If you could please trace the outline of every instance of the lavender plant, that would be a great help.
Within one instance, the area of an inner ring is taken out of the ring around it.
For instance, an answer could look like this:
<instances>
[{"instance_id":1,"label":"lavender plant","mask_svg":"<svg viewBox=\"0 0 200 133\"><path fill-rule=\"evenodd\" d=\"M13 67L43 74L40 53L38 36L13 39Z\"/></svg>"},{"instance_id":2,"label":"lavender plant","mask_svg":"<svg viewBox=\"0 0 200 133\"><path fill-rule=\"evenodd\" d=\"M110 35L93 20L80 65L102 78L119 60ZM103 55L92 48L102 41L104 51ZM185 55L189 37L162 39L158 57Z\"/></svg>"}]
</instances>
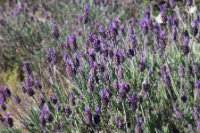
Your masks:
<instances>
[{"instance_id":1,"label":"lavender plant","mask_svg":"<svg viewBox=\"0 0 200 133\"><path fill-rule=\"evenodd\" d=\"M54 19L55 16L49 17L46 10L42 8L42 10L45 15L45 21L40 24L49 28L43 35L37 35L41 38L39 45L43 45L43 40L50 43L49 47L41 48L44 52L44 58L37 60L39 70L34 70L31 59L23 61L21 66L23 78L19 81L19 88L20 95L12 93L10 89L3 86L0 90L0 100L1 108L0 119L3 132L20 132L20 129L14 124L17 120L26 131L31 132L127 132L133 132L137 133L148 132L200 132L199 105L200 100L199 49L199 14L194 0L185 0L185 2L177 2L173 0L168 0L170 1L158 3L158 13L152 12L155 7L153 2L146 5L144 11L140 15L140 8L134 18L128 19L119 13L117 16L109 15L110 11L114 11L115 7L107 1L97 1L81 2L79 13L74 19L76 23L75 28L70 27L58 22L65 22ZM14 104L16 104L16 110L12 116L7 108ZM76 29L81 29L81 33L77 33ZM45 40L42 36L46 36L50 39ZM70 4L78 5L76 2ZM136 0L133 4L138 4ZM29 52L25 48L24 52ZM67 28L72 29L68 32Z\"/></svg>"}]
</instances>

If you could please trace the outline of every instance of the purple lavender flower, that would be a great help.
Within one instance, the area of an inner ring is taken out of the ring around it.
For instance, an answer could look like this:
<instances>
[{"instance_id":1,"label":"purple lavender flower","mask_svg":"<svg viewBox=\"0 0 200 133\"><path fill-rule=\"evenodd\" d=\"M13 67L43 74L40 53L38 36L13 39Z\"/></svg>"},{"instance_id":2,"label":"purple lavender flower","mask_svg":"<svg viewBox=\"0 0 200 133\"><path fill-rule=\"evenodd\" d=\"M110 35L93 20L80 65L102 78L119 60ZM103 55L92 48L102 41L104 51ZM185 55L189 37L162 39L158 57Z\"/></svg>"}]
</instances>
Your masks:
<instances>
[{"instance_id":1,"label":"purple lavender flower","mask_svg":"<svg viewBox=\"0 0 200 133\"><path fill-rule=\"evenodd\" d=\"M103 63L103 62L99 64L99 69L100 73L104 73L106 68L105 69L105 65Z\"/></svg>"},{"instance_id":2,"label":"purple lavender flower","mask_svg":"<svg viewBox=\"0 0 200 133\"><path fill-rule=\"evenodd\" d=\"M185 5L186 6L192 6L193 2L193 0L186 0L184 1Z\"/></svg>"},{"instance_id":3,"label":"purple lavender flower","mask_svg":"<svg viewBox=\"0 0 200 133\"><path fill-rule=\"evenodd\" d=\"M124 55L124 51L122 50L115 50L114 55L114 59L113 59L115 64L118 65L124 62L125 60Z\"/></svg>"},{"instance_id":4,"label":"purple lavender flower","mask_svg":"<svg viewBox=\"0 0 200 133\"><path fill-rule=\"evenodd\" d=\"M192 22L192 26L194 27L198 27L199 21L198 23L198 19L194 19Z\"/></svg>"},{"instance_id":5,"label":"purple lavender flower","mask_svg":"<svg viewBox=\"0 0 200 133\"><path fill-rule=\"evenodd\" d=\"M26 2L25 4L24 2L23 7L24 12L28 12L28 6Z\"/></svg>"},{"instance_id":6,"label":"purple lavender flower","mask_svg":"<svg viewBox=\"0 0 200 133\"><path fill-rule=\"evenodd\" d=\"M52 76L53 72L53 67L52 69L51 65L48 65L46 71L47 76L50 77Z\"/></svg>"},{"instance_id":7,"label":"purple lavender flower","mask_svg":"<svg viewBox=\"0 0 200 133\"><path fill-rule=\"evenodd\" d=\"M42 89L42 85L40 84L39 80L34 80L34 85L36 89L41 90Z\"/></svg>"},{"instance_id":8,"label":"purple lavender flower","mask_svg":"<svg viewBox=\"0 0 200 133\"><path fill-rule=\"evenodd\" d=\"M25 89L27 90L31 88L34 84L33 80L32 79L31 75L27 74L25 76Z\"/></svg>"},{"instance_id":9,"label":"purple lavender flower","mask_svg":"<svg viewBox=\"0 0 200 133\"><path fill-rule=\"evenodd\" d=\"M89 48L88 51L89 60L95 61L95 49L93 48Z\"/></svg>"},{"instance_id":10,"label":"purple lavender flower","mask_svg":"<svg viewBox=\"0 0 200 133\"><path fill-rule=\"evenodd\" d=\"M101 119L100 118L100 113L99 115L100 111L100 108L97 106L95 106L95 114L93 116L93 123L95 124L99 124Z\"/></svg>"},{"instance_id":11,"label":"purple lavender flower","mask_svg":"<svg viewBox=\"0 0 200 133\"><path fill-rule=\"evenodd\" d=\"M93 42L93 46L96 52L99 52L101 50L101 46L100 43L101 43L99 39L95 38Z\"/></svg>"},{"instance_id":12,"label":"purple lavender flower","mask_svg":"<svg viewBox=\"0 0 200 133\"><path fill-rule=\"evenodd\" d=\"M51 122L53 121L53 117L49 110L49 107L47 106L45 107L44 107L42 111L43 111L43 115L46 121Z\"/></svg>"},{"instance_id":13,"label":"purple lavender flower","mask_svg":"<svg viewBox=\"0 0 200 133\"><path fill-rule=\"evenodd\" d=\"M39 120L39 124L43 129L46 125L46 119L45 121L43 110L41 110L41 112L40 110L38 114Z\"/></svg>"},{"instance_id":14,"label":"purple lavender flower","mask_svg":"<svg viewBox=\"0 0 200 133\"><path fill-rule=\"evenodd\" d=\"M119 26L119 30L121 31L121 34L125 36L125 26L126 25L122 24Z\"/></svg>"},{"instance_id":15,"label":"purple lavender flower","mask_svg":"<svg viewBox=\"0 0 200 133\"><path fill-rule=\"evenodd\" d=\"M154 70L154 68L150 66L148 68L148 76L149 78L152 74Z\"/></svg>"},{"instance_id":16,"label":"purple lavender flower","mask_svg":"<svg viewBox=\"0 0 200 133\"><path fill-rule=\"evenodd\" d=\"M176 5L175 4L175 0L169 0L169 4L172 9L174 9Z\"/></svg>"},{"instance_id":17,"label":"purple lavender flower","mask_svg":"<svg viewBox=\"0 0 200 133\"><path fill-rule=\"evenodd\" d=\"M195 88L194 92L196 96L200 98L200 80L197 80L195 83Z\"/></svg>"},{"instance_id":18,"label":"purple lavender flower","mask_svg":"<svg viewBox=\"0 0 200 133\"><path fill-rule=\"evenodd\" d=\"M89 7L88 3L85 3L84 7L84 11L85 13L89 13Z\"/></svg>"},{"instance_id":19,"label":"purple lavender flower","mask_svg":"<svg viewBox=\"0 0 200 133\"><path fill-rule=\"evenodd\" d=\"M198 20L196 19L194 20L193 20L192 24L193 24L191 28L191 31L190 31L193 36L196 36L198 33Z\"/></svg>"},{"instance_id":20,"label":"purple lavender flower","mask_svg":"<svg viewBox=\"0 0 200 133\"><path fill-rule=\"evenodd\" d=\"M68 96L69 98L69 102L70 106L76 105L75 104L75 97L73 92L69 92Z\"/></svg>"},{"instance_id":21,"label":"purple lavender flower","mask_svg":"<svg viewBox=\"0 0 200 133\"><path fill-rule=\"evenodd\" d=\"M133 30L132 32L132 29L128 29L130 30L129 33L130 31L129 36L129 41L131 45L132 50L133 49L135 49L137 45L137 39L135 34Z\"/></svg>"},{"instance_id":22,"label":"purple lavender flower","mask_svg":"<svg viewBox=\"0 0 200 133\"><path fill-rule=\"evenodd\" d=\"M52 61L51 54L51 48L47 48L46 51L46 57L48 62L51 62Z\"/></svg>"},{"instance_id":23,"label":"purple lavender flower","mask_svg":"<svg viewBox=\"0 0 200 133\"><path fill-rule=\"evenodd\" d=\"M32 77L30 75L26 74L25 85L26 92L29 96L33 96L35 94L32 88L32 87L34 84L32 80Z\"/></svg>"},{"instance_id":24,"label":"purple lavender flower","mask_svg":"<svg viewBox=\"0 0 200 133\"><path fill-rule=\"evenodd\" d=\"M90 78L88 79L87 88L88 92L92 92L94 89L94 82L92 78Z\"/></svg>"},{"instance_id":25,"label":"purple lavender flower","mask_svg":"<svg viewBox=\"0 0 200 133\"><path fill-rule=\"evenodd\" d=\"M10 113L6 113L5 118L5 122L9 127L13 127L13 120L10 116Z\"/></svg>"},{"instance_id":26,"label":"purple lavender flower","mask_svg":"<svg viewBox=\"0 0 200 133\"><path fill-rule=\"evenodd\" d=\"M79 68L80 64L79 58L77 54L75 53L73 56L73 62L72 60L74 68L77 70Z\"/></svg>"},{"instance_id":27,"label":"purple lavender flower","mask_svg":"<svg viewBox=\"0 0 200 133\"><path fill-rule=\"evenodd\" d=\"M126 94L130 89L129 84L126 82L120 82L119 85L119 95L121 99L121 100L126 98Z\"/></svg>"},{"instance_id":28,"label":"purple lavender flower","mask_svg":"<svg viewBox=\"0 0 200 133\"><path fill-rule=\"evenodd\" d=\"M23 69L25 73L30 75L31 74L31 70L29 61L23 61Z\"/></svg>"},{"instance_id":29,"label":"purple lavender flower","mask_svg":"<svg viewBox=\"0 0 200 133\"><path fill-rule=\"evenodd\" d=\"M56 130L58 130L58 133L61 131L63 131L64 123L61 119L59 122L58 120L58 124L56 126Z\"/></svg>"},{"instance_id":30,"label":"purple lavender flower","mask_svg":"<svg viewBox=\"0 0 200 133\"><path fill-rule=\"evenodd\" d=\"M128 96L128 102L131 103L134 101L134 94L133 96L132 94Z\"/></svg>"},{"instance_id":31,"label":"purple lavender flower","mask_svg":"<svg viewBox=\"0 0 200 133\"><path fill-rule=\"evenodd\" d=\"M106 38L105 27L104 29L103 25L99 25L98 27L98 31L100 35L102 38Z\"/></svg>"},{"instance_id":32,"label":"purple lavender flower","mask_svg":"<svg viewBox=\"0 0 200 133\"><path fill-rule=\"evenodd\" d=\"M196 123L197 127L196 125L196 131L199 133L200 131L200 123L199 119Z\"/></svg>"},{"instance_id":33,"label":"purple lavender flower","mask_svg":"<svg viewBox=\"0 0 200 133\"><path fill-rule=\"evenodd\" d=\"M57 102L55 106L56 106L57 111L61 111L61 107L62 109L60 102Z\"/></svg>"},{"instance_id":34,"label":"purple lavender flower","mask_svg":"<svg viewBox=\"0 0 200 133\"><path fill-rule=\"evenodd\" d=\"M168 15L167 18L167 24L168 26L172 26L173 24L173 16L172 15Z\"/></svg>"},{"instance_id":35,"label":"purple lavender flower","mask_svg":"<svg viewBox=\"0 0 200 133\"><path fill-rule=\"evenodd\" d=\"M140 57L140 59L138 63L138 67L141 72L144 71L145 67L145 55L142 53Z\"/></svg>"},{"instance_id":36,"label":"purple lavender flower","mask_svg":"<svg viewBox=\"0 0 200 133\"><path fill-rule=\"evenodd\" d=\"M94 41L94 37L95 37L93 33L94 32L89 32L89 41L92 42Z\"/></svg>"},{"instance_id":37,"label":"purple lavender flower","mask_svg":"<svg viewBox=\"0 0 200 133\"><path fill-rule=\"evenodd\" d=\"M71 34L68 36L69 42L70 43L74 43L76 41L76 37L75 34Z\"/></svg>"},{"instance_id":38,"label":"purple lavender flower","mask_svg":"<svg viewBox=\"0 0 200 133\"><path fill-rule=\"evenodd\" d=\"M166 87L166 92L168 97L170 98L173 98L175 101L177 97L176 96L173 89L172 88L171 80L170 77L167 72L166 66L162 65L160 67L160 72L159 73ZM171 92L172 96L172 97L170 95Z\"/></svg>"},{"instance_id":39,"label":"purple lavender flower","mask_svg":"<svg viewBox=\"0 0 200 133\"><path fill-rule=\"evenodd\" d=\"M109 90L104 88L105 89L101 89L99 93L101 100L102 104L105 106L107 106L109 102L110 93Z\"/></svg>"},{"instance_id":40,"label":"purple lavender flower","mask_svg":"<svg viewBox=\"0 0 200 133\"><path fill-rule=\"evenodd\" d=\"M0 93L4 95L4 97L10 97L11 95L11 91L5 86L4 86L0 88Z\"/></svg>"},{"instance_id":41,"label":"purple lavender flower","mask_svg":"<svg viewBox=\"0 0 200 133\"><path fill-rule=\"evenodd\" d=\"M102 56L103 54L103 57L108 57L108 49L106 44L104 43L102 43L101 47L101 51L100 52Z\"/></svg>"},{"instance_id":42,"label":"purple lavender flower","mask_svg":"<svg viewBox=\"0 0 200 133\"><path fill-rule=\"evenodd\" d=\"M163 52L165 49L167 44L166 41L165 34L165 30L161 30L160 33L159 43L161 52Z\"/></svg>"},{"instance_id":43,"label":"purple lavender flower","mask_svg":"<svg viewBox=\"0 0 200 133\"><path fill-rule=\"evenodd\" d=\"M115 69L115 73L118 78L119 79L123 79L124 77L123 68L120 64L120 66L116 66Z\"/></svg>"},{"instance_id":44,"label":"purple lavender flower","mask_svg":"<svg viewBox=\"0 0 200 133\"><path fill-rule=\"evenodd\" d=\"M54 118L52 114L48 114L47 120L49 121L47 122L51 122L49 123L53 122Z\"/></svg>"},{"instance_id":45,"label":"purple lavender flower","mask_svg":"<svg viewBox=\"0 0 200 133\"><path fill-rule=\"evenodd\" d=\"M7 108L5 103L2 103L1 105L1 109L4 111L6 111Z\"/></svg>"},{"instance_id":46,"label":"purple lavender flower","mask_svg":"<svg viewBox=\"0 0 200 133\"><path fill-rule=\"evenodd\" d=\"M189 43L189 34L187 30L186 29L183 33L183 45L188 45Z\"/></svg>"},{"instance_id":47,"label":"purple lavender flower","mask_svg":"<svg viewBox=\"0 0 200 133\"><path fill-rule=\"evenodd\" d=\"M88 125L92 124L92 113L91 113L89 105L85 105L84 118L84 122Z\"/></svg>"},{"instance_id":48,"label":"purple lavender flower","mask_svg":"<svg viewBox=\"0 0 200 133\"><path fill-rule=\"evenodd\" d=\"M59 36L59 30L57 25L55 21L53 21L51 26L52 30L52 32L53 36L57 39Z\"/></svg>"},{"instance_id":49,"label":"purple lavender flower","mask_svg":"<svg viewBox=\"0 0 200 133\"><path fill-rule=\"evenodd\" d=\"M159 24L158 23L154 23L151 29L151 30L154 34L154 35L158 34L161 28Z\"/></svg>"},{"instance_id":50,"label":"purple lavender flower","mask_svg":"<svg viewBox=\"0 0 200 133\"><path fill-rule=\"evenodd\" d=\"M70 34L68 37L68 41L70 50L75 51L77 50L78 46L76 40L76 36L74 34Z\"/></svg>"},{"instance_id":51,"label":"purple lavender flower","mask_svg":"<svg viewBox=\"0 0 200 133\"><path fill-rule=\"evenodd\" d=\"M185 103L187 100L187 96L185 91L182 91L181 94L181 100Z\"/></svg>"},{"instance_id":52,"label":"purple lavender flower","mask_svg":"<svg viewBox=\"0 0 200 133\"><path fill-rule=\"evenodd\" d=\"M134 95L129 95L128 98L129 107L134 111L132 112L135 112L137 108L137 106L136 99Z\"/></svg>"},{"instance_id":53,"label":"purple lavender flower","mask_svg":"<svg viewBox=\"0 0 200 133\"><path fill-rule=\"evenodd\" d=\"M168 15L167 18L167 25L170 26L168 27L173 26L173 28L177 28L178 27L179 21L176 15L177 14L170 14L172 15ZM172 30L173 30L173 29L172 28Z\"/></svg>"},{"instance_id":54,"label":"purple lavender flower","mask_svg":"<svg viewBox=\"0 0 200 133\"><path fill-rule=\"evenodd\" d=\"M197 61L193 61L192 66L192 70L194 75L197 75L199 71L199 65Z\"/></svg>"},{"instance_id":55,"label":"purple lavender flower","mask_svg":"<svg viewBox=\"0 0 200 133\"><path fill-rule=\"evenodd\" d=\"M70 59L67 59L65 62L66 67L65 68L66 71L68 76L73 77L74 73L74 68L73 70L72 64Z\"/></svg>"},{"instance_id":56,"label":"purple lavender flower","mask_svg":"<svg viewBox=\"0 0 200 133\"><path fill-rule=\"evenodd\" d=\"M105 71L103 74L103 79L104 83L108 85L110 80L109 81L109 77L110 79L108 71Z\"/></svg>"},{"instance_id":57,"label":"purple lavender flower","mask_svg":"<svg viewBox=\"0 0 200 133\"><path fill-rule=\"evenodd\" d=\"M143 132L142 127L142 118L141 117L137 117L136 119L136 123L134 131L136 132L134 133L142 133Z\"/></svg>"},{"instance_id":58,"label":"purple lavender flower","mask_svg":"<svg viewBox=\"0 0 200 133\"><path fill-rule=\"evenodd\" d=\"M87 24L89 19L89 6L87 2L84 6L84 14L82 20L84 24Z\"/></svg>"},{"instance_id":59,"label":"purple lavender flower","mask_svg":"<svg viewBox=\"0 0 200 133\"><path fill-rule=\"evenodd\" d=\"M114 52L112 47L108 47L108 52L109 58L111 58L112 59L114 55Z\"/></svg>"},{"instance_id":60,"label":"purple lavender flower","mask_svg":"<svg viewBox=\"0 0 200 133\"><path fill-rule=\"evenodd\" d=\"M0 21L0 25L5 26L6 24L6 23L5 19L1 18Z\"/></svg>"},{"instance_id":61,"label":"purple lavender flower","mask_svg":"<svg viewBox=\"0 0 200 133\"><path fill-rule=\"evenodd\" d=\"M182 45L181 48L184 54L184 55L188 55L190 51L190 49L188 45Z\"/></svg>"},{"instance_id":62,"label":"purple lavender flower","mask_svg":"<svg viewBox=\"0 0 200 133\"><path fill-rule=\"evenodd\" d=\"M142 86L143 95L146 96L147 96L147 92L149 88L149 84L145 83L143 83Z\"/></svg>"},{"instance_id":63,"label":"purple lavender flower","mask_svg":"<svg viewBox=\"0 0 200 133\"><path fill-rule=\"evenodd\" d=\"M163 80L166 86L171 87L171 81L169 76L168 75L166 69L167 71L166 66L162 66L161 64L160 69L160 73Z\"/></svg>"},{"instance_id":64,"label":"purple lavender flower","mask_svg":"<svg viewBox=\"0 0 200 133\"><path fill-rule=\"evenodd\" d=\"M54 64L56 64L57 60L57 58L56 49L54 48L47 48L46 51L46 57L48 62Z\"/></svg>"},{"instance_id":65,"label":"purple lavender flower","mask_svg":"<svg viewBox=\"0 0 200 133\"><path fill-rule=\"evenodd\" d=\"M166 66L164 65L160 65L160 69L159 73L162 77L166 77L167 73L166 70Z\"/></svg>"},{"instance_id":66,"label":"purple lavender flower","mask_svg":"<svg viewBox=\"0 0 200 133\"><path fill-rule=\"evenodd\" d=\"M123 125L119 116L116 115L115 118L116 127L119 129L122 129L123 127Z\"/></svg>"},{"instance_id":67,"label":"purple lavender flower","mask_svg":"<svg viewBox=\"0 0 200 133\"><path fill-rule=\"evenodd\" d=\"M13 13L12 11L13 15L16 15L22 11L22 6L20 0L15 6L13 10L12 9Z\"/></svg>"},{"instance_id":68,"label":"purple lavender flower","mask_svg":"<svg viewBox=\"0 0 200 133\"><path fill-rule=\"evenodd\" d=\"M96 104L95 109L95 113L98 114L100 113L100 109Z\"/></svg>"},{"instance_id":69,"label":"purple lavender flower","mask_svg":"<svg viewBox=\"0 0 200 133\"><path fill-rule=\"evenodd\" d=\"M90 64L90 69L89 73L91 77L94 77L97 82L98 75L97 77L97 68L96 63L92 61Z\"/></svg>"},{"instance_id":70,"label":"purple lavender flower","mask_svg":"<svg viewBox=\"0 0 200 133\"><path fill-rule=\"evenodd\" d=\"M126 53L127 57L133 57L135 54L135 49L131 48L130 47L127 51L127 55Z\"/></svg>"},{"instance_id":71,"label":"purple lavender flower","mask_svg":"<svg viewBox=\"0 0 200 133\"><path fill-rule=\"evenodd\" d=\"M145 36L148 32L148 25L147 20L148 19L144 18L140 20L139 23L140 26L142 30L142 32Z\"/></svg>"},{"instance_id":72,"label":"purple lavender flower","mask_svg":"<svg viewBox=\"0 0 200 133\"><path fill-rule=\"evenodd\" d=\"M190 49L188 45L189 43L189 35L187 31L184 31L183 36L183 41L182 50L185 56L186 55L190 52Z\"/></svg>"},{"instance_id":73,"label":"purple lavender flower","mask_svg":"<svg viewBox=\"0 0 200 133\"><path fill-rule=\"evenodd\" d=\"M119 29L119 19L118 18L114 18L112 22L110 23L111 25L110 24L111 28Z\"/></svg>"},{"instance_id":74,"label":"purple lavender flower","mask_svg":"<svg viewBox=\"0 0 200 133\"><path fill-rule=\"evenodd\" d=\"M64 53L63 60L65 61L69 59L68 54L66 53Z\"/></svg>"},{"instance_id":75,"label":"purple lavender flower","mask_svg":"<svg viewBox=\"0 0 200 133\"><path fill-rule=\"evenodd\" d=\"M20 104L21 100L18 95L14 95L13 97L13 101L17 104Z\"/></svg>"},{"instance_id":76,"label":"purple lavender flower","mask_svg":"<svg viewBox=\"0 0 200 133\"><path fill-rule=\"evenodd\" d=\"M116 39L118 34L118 23L117 25L116 21L114 21L110 23L109 28L109 34L114 44L116 43Z\"/></svg>"},{"instance_id":77,"label":"purple lavender flower","mask_svg":"<svg viewBox=\"0 0 200 133\"><path fill-rule=\"evenodd\" d=\"M178 32L177 34L177 28L173 28L172 31L173 38L172 38L175 42L177 40L177 36Z\"/></svg>"},{"instance_id":78,"label":"purple lavender flower","mask_svg":"<svg viewBox=\"0 0 200 133\"><path fill-rule=\"evenodd\" d=\"M39 100L39 109L41 109L42 110L44 106L45 102L45 101L40 95Z\"/></svg>"},{"instance_id":79,"label":"purple lavender flower","mask_svg":"<svg viewBox=\"0 0 200 133\"><path fill-rule=\"evenodd\" d=\"M195 87L198 89L200 89L200 80L197 80L195 83Z\"/></svg>"},{"instance_id":80,"label":"purple lavender flower","mask_svg":"<svg viewBox=\"0 0 200 133\"><path fill-rule=\"evenodd\" d=\"M27 89L26 91L29 96L33 96L35 93L32 88Z\"/></svg>"},{"instance_id":81,"label":"purple lavender flower","mask_svg":"<svg viewBox=\"0 0 200 133\"><path fill-rule=\"evenodd\" d=\"M64 40L66 49L70 49L70 46L68 37L64 37L66 38ZM65 57L64 60L66 60ZM66 55L67 55L67 54L66 53ZM64 54L64 56L65 56L65 55Z\"/></svg>"},{"instance_id":82,"label":"purple lavender flower","mask_svg":"<svg viewBox=\"0 0 200 133\"><path fill-rule=\"evenodd\" d=\"M117 80L115 79L113 82L113 89L117 91L119 90L119 85Z\"/></svg>"},{"instance_id":83,"label":"purple lavender flower","mask_svg":"<svg viewBox=\"0 0 200 133\"><path fill-rule=\"evenodd\" d=\"M65 107L65 113L67 116L68 118L70 116L72 112L71 109L70 105L68 103Z\"/></svg>"},{"instance_id":84,"label":"purple lavender flower","mask_svg":"<svg viewBox=\"0 0 200 133\"><path fill-rule=\"evenodd\" d=\"M144 9L144 17L150 19L150 6L146 6Z\"/></svg>"},{"instance_id":85,"label":"purple lavender flower","mask_svg":"<svg viewBox=\"0 0 200 133\"><path fill-rule=\"evenodd\" d=\"M166 4L162 4L159 6L161 13L161 17L164 23L165 22L167 21L167 12L166 14L167 5Z\"/></svg>"},{"instance_id":86,"label":"purple lavender flower","mask_svg":"<svg viewBox=\"0 0 200 133\"><path fill-rule=\"evenodd\" d=\"M55 92L51 94L50 99L53 104L56 104L58 102L57 97Z\"/></svg>"}]
</instances>

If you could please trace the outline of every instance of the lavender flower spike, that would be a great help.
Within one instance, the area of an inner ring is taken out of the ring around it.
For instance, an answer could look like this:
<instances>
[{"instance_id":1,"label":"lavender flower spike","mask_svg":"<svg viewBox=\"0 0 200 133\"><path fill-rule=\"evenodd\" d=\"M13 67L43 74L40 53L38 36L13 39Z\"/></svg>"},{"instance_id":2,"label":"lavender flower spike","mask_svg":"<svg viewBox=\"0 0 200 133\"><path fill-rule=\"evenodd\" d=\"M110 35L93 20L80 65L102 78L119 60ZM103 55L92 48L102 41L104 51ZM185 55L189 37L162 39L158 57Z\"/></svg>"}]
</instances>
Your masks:
<instances>
[{"instance_id":1,"label":"lavender flower spike","mask_svg":"<svg viewBox=\"0 0 200 133\"><path fill-rule=\"evenodd\" d=\"M195 88L194 92L196 97L200 98L200 80L197 80L195 83Z\"/></svg>"},{"instance_id":2,"label":"lavender flower spike","mask_svg":"<svg viewBox=\"0 0 200 133\"><path fill-rule=\"evenodd\" d=\"M92 124L92 114L91 114L89 105L85 105L84 118L85 123L88 125Z\"/></svg>"},{"instance_id":3,"label":"lavender flower spike","mask_svg":"<svg viewBox=\"0 0 200 133\"><path fill-rule=\"evenodd\" d=\"M99 124L100 122L100 113L99 115L100 111L100 110L98 106L95 106L95 114L93 116L93 123L95 124Z\"/></svg>"}]
</instances>

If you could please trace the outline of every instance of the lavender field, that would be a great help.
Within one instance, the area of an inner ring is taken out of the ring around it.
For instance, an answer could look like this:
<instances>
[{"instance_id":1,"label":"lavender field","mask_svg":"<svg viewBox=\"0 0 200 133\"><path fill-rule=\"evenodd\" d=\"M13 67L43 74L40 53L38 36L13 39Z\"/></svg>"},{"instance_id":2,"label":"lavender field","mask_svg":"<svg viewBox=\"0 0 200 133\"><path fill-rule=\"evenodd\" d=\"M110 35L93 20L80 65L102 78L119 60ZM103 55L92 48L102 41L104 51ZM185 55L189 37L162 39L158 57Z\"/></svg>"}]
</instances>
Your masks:
<instances>
[{"instance_id":1,"label":"lavender field","mask_svg":"<svg viewBox=\"0 0 200 133\"><path fill-rule=\"evenodd\" d=\"M0 0L0 132L3 133L200 133L200 35L199 31L200 25L200 0L38 0L34 1L24 0Z\"/></svg>"}]
</instances>

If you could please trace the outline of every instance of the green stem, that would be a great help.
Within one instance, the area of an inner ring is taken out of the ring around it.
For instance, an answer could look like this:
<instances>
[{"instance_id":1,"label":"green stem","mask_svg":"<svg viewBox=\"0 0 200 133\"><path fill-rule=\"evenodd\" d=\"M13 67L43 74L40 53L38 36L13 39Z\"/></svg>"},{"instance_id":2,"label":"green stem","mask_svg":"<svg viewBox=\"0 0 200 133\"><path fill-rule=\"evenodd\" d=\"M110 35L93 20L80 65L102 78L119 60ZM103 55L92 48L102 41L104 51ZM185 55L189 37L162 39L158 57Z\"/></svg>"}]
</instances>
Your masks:
<instances>
[{"instance_id":1,"label":"green stem","mask_svg":"<svg viewBox=\"0 0 200 133\"><path fill-rule=\"evenodd\" d=\"M122 104L124 116L124 118L126 122L126 133L128 133L128 128L127 121L127 117L125 107L124 102L123 100Z\"/></svg>"}]
</instances>

